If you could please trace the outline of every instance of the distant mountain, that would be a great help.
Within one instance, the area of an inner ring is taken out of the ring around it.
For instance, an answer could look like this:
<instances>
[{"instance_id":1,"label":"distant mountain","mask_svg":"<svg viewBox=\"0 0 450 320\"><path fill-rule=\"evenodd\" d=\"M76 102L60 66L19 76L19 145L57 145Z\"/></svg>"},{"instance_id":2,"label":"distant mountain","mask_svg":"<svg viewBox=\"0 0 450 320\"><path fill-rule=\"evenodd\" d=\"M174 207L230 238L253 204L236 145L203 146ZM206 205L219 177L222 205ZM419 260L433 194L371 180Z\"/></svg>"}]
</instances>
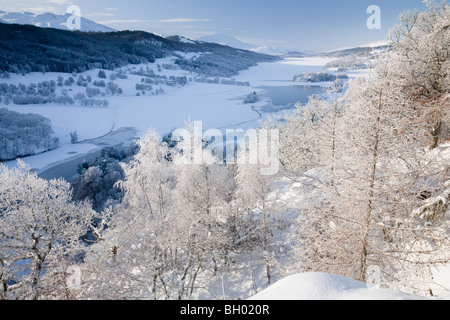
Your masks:
<instances>
[{"instance_id":1,"label":"distant mountain","mask_svg":"<svg viewBox=\"0 0 450 320\"><path fill-rule=\"evenodd\" d=\"M48 28L52 28L64 30L69 30L67 27L67 22L71 15L72 14L57 15L52 13L36 14L28 12L8 12L0 11L0 22L4 23L26 25L33 25L39 27ZM111 32L115 31L114 29L101 25L91 20L81 17L81 29L78 31L89 32Z\"/></svg>"},{"instance_id":2,"label":"distant mountain","mask_svg":"<svg viewBox=\"0 0 450 320\"><path fill-rule=\"evenodd\" d=\"M379 42L364 45L360 45L355 47L345 48L318 53L317 56L322 57L333 58L335 59L324 66L325 69L334 69L338 71L355 70L371 68L374 64L379 56L384 54L392 49L392 44L386 41Z\"/></svg>"},{"instance_id":3,"label":"distant mountain","mask_svg":"<svg viewBox=\"0 0 450 320\"><path fill-rule=\"evenodd\" d=\"M276 46L258 46L246 43L243 42L231 36L224 34L215 34L213 35L206 36L196 39L199 41L211 43L215 43L232 47L237 49L250 50L259 53L277 56L288 57L295 57L300 58L313 55L315 53L304 51L300 51L293 49L289 49L284 47Z\"/></svg>"},{"instance_id":4,"label":"distant mountain","mask_svg":"<svg viewBox=\"0 0 450 320\"><path fill-rule=\"evenodd\" d=\"M269 54L281 56L287 54L290 50L287 49L283 47L277 46L259 46L261 47L256 47L252 49L253 51L266 54Z\"/></svg>"},{"instance_id":5,"label":"distant mountain","mask_svg":"<svg viewBox=\"0 0 450 320\"><path fill-rule=\"evenodd\" d=\"M313 52L305 51L300 51L293 49L289 49L284 47L278 46L263 46L255 48L251 50L260 53L279 56L285 57L289 57L302 58L314 55L314 53Z\"/></svg>"},{"instance_id":6,"label":"distant mountain","mask_svg":"<svg viewBox=\"0 0 450 320\"><path fill-rule=\"evenodd\" d=\"M224 34L214 34L212 35L204 36L197 39L195 40L205 42L221 44L222 45L228 46L239 49L249 50L254 48L258 46L245 43L231 36Z\"/></svg>"},{"instance_id":7,"label":"distant mountain","mask_svg":"<svg viewBox=\"0 0 450 320\"><path fill-rule=\"evenodd\" d=\"M373 54L379 52L383 52L388 50L392 47L388 41L380 41L372 43L368 44L365 44L354 47L343 48L324 52L318 53L318 56L327 57L334 57L339 58L349 56L355 56L362 57Z\"/></svg>"}]
</instances>

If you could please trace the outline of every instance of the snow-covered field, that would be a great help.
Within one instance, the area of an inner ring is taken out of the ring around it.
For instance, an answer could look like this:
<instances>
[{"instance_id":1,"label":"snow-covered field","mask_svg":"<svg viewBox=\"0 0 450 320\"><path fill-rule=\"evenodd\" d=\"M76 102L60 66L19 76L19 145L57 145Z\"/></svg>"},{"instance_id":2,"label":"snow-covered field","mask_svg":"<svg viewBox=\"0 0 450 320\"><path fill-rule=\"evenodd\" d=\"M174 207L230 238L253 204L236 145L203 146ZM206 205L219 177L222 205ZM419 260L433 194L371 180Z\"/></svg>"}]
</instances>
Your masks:
<instances>
[{"instance_id":1,"label":"snow-covered field","mask_svg":"<svg viewBox=\"0 0 450 320\"><path fill-rule=\"evenodd\" d=\"M53 166L88 154L108 145L116 145L121 141L117 141L113 144L95 138L103 137L120 129L127 128L134 129L135 138L139 137L148 129L154 129L162 135L183 127L188 120L202 121L203 130L214 129L246 129L258 126L258 121L261 117L255 109L263 107L271 102L262 86L287 86L302 85L302 83L292 82L293 76L297 73L322 71L322 66L331 60L320 58L288 58L276 63L263 63L242 72L233 79L242 82L249 82L251 86L242 86L223 84L202 83L191 80L197 75L181 70L159 69L158 65L173 64L173 58L164 58L150 64L121 68L128 79L117 79L113 81L123 90L122 94L100 97L109 101L109 107L93 107L81 106L77 102L73 105L43 104L22 106L12 104L5 106L11 110L23 113L36 113L49 118L52 122L56 137L60 139L60 147L55 150L22 159L40 173ZM137 96L136 84L141 83L142 76L130 74L141 68L150 69L157 75L174 76L179 77L186 76L189 80L186 86L161 86L165 93L160 95L141 94ZM57 81L58 75L67 78L70 74L48 73L32 73L24 76L12 74L9 78L0 81L9 84L29 84L52 80ZM86 92L84 87L74 85L67 87L57 88L57 95L63 90L68 90L71 95ZM259 100L252 104L244 104L243 99L252 92L258 92ZM85 77L90 76L96 80L99 70L95 69L82 73ZM79 139L77 144L71 144L70 132L77 132ZM124 143L129 143L130 130L124 134ZM106 83L113 71L106 71ZM8 165L15 165L15 161L9 161ZM316 85L326 85L329 83L319 83ZM96 143L91 142L96 139Z\"/></svg>"}]
</instances>

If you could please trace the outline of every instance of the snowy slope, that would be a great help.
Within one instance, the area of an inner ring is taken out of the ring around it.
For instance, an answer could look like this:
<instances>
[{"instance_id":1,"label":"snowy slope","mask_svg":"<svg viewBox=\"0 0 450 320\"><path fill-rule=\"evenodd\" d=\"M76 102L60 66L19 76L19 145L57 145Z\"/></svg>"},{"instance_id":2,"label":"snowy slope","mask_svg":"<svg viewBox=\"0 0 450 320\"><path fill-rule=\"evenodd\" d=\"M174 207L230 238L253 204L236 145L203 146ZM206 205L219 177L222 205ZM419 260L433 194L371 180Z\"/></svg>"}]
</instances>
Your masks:
<instances>
[{"instance_id":1,"label":"snowy slope","mask_svg":"<svg viewBox=\"0 0 450 320\"><path fill-rule=\"evenodd\" d=\"M354 47L341 48L324 52L318 53L318 56L327 57L333 57L337 58L350 56L353 57L365 57L382 52L386 52L390 47L390 42L386 41L380 41L371 43L367 44L364 44Z\"/></svg>"},{"instance_id":2,"label":"snowy slope","mask_svg":"<svg viewBox=\"0 0 450 320\"><path fill-rule=\"evenodd\" d=\"M52 13L36 14L28 12L21 13L19 12L6 12L0 11L0 22L15 24L27 25L32 25L45 28L53 28L57 29L68 30L66 25L68 20L71 15L70 14L58 15ZM81 17L81 27L80 31L87 32L111 32L115 31L114 29L98 24L95 22Z\"/></svg>"},{"instance_id":3,"label":"snowy slope","mask_svg":"<svg viewBox=\"0 0 450 320\"><path fill-rule=\"evenodd\" d=\"M320 273L306 273L302 274L297 274L284 278L248 300L422 300L422 298L415 296L384 289L373 288L364 283L335 275Z\"/></svg>"}]
</instances>

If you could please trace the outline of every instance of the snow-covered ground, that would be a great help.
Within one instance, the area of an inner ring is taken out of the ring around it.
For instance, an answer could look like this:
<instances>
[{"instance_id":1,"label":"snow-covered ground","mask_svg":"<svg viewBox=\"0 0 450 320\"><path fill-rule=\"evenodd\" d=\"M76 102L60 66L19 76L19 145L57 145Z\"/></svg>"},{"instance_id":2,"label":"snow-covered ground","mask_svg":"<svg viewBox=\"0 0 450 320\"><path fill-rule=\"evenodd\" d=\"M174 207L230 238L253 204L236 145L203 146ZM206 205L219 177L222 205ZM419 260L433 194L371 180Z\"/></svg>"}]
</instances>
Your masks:
<instances>
[{"instance_id":1,"label":"snow-covered ground","mask_svg":"<svg viewBox=\"0 0 450 320\"><path fill-rule=\"evenodd\" d=\"M364 283L335 275L320 273L305 273L303 274L297 274L284 278L261 292L250 298L249 300L338 300L422 300L420 297L392 291L390 290L371 287Z\"/></svg>"}]
</instances>

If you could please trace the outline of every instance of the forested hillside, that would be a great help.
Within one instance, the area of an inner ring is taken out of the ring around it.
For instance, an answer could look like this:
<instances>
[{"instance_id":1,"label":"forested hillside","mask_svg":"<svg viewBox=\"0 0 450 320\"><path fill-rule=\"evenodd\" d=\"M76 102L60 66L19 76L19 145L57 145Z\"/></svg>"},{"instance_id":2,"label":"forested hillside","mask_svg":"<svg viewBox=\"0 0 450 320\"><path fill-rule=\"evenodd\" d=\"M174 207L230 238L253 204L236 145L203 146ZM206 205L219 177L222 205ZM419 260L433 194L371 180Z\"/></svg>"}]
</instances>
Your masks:
<instances>
[{"instance_id":1,"label":"forested hillside","mask_svg":"<svg viewBox=\"0 0 450 320\"><path fill-rule=\"evenodd\" d=\"M181 67L208 75L230 76L259 62L276 60L279 58L249 51L240 50L229 47L211 43L197 42L188 43L175 40L178 38L167 39L148 32L138 31L127 31L103 33L92 33L76 32L46 28L41 28L29 25L5 24L0 23L0 70L14 73L45 72L81 72L95 68L106 69L112 69L130 64L153 62L157 59L171 55L176 56L177 52L186 53L210 53L196 59L195 63L180 56L178 63Z\"/></svg>"}]
</instances>

